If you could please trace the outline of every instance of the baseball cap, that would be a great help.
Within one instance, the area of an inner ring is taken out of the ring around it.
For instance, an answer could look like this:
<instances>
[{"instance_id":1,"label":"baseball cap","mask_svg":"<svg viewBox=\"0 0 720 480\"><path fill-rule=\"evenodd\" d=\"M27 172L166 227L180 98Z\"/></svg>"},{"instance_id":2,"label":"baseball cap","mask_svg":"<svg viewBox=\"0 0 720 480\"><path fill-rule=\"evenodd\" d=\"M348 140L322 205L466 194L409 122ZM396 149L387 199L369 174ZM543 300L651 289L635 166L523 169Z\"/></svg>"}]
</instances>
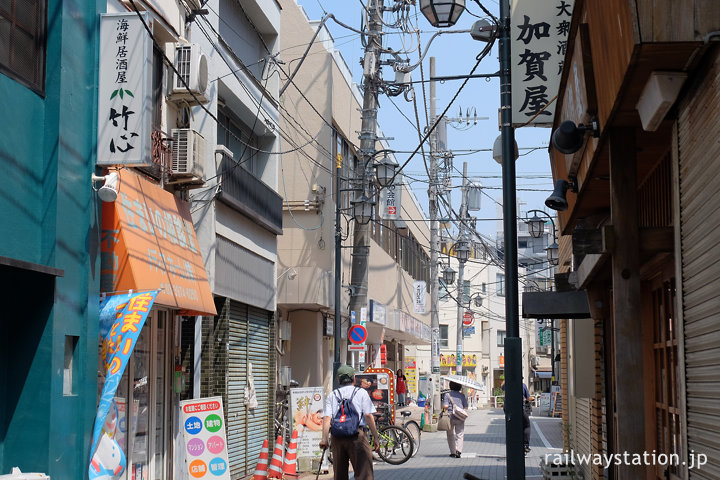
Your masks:
<instances>
[{"instance_id":1,"label":"baseball cap","mask_svg":"<svg viewBox=\"0 0 720 480\"><path fill-rule=\"evenodd\" d=\"M354 370L351 366L347 365L342 365L338 368L337 373L337 377L339 381L343 380L344 377L347 377L347 379L352 380L355 375L355 371Z\"/></svg>"}]
</instances>

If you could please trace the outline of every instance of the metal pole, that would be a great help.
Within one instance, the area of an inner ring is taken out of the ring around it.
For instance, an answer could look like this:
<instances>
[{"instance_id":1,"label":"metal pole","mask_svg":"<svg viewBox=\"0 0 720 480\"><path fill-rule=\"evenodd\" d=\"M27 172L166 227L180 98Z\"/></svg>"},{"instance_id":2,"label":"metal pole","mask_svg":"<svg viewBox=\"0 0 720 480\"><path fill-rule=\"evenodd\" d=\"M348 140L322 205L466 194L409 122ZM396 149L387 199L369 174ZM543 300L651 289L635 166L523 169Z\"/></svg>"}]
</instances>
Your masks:
<instances>
[{"instance_id":1,"label":"metal pole","mask_svg":"<svg viewBox=\"0 0 720 480\"><path fill-rule=\"evenodd\" d=\"M456 340L456 373L462 376L463 335L463 318L465 309L464 298L464 270L465 262L458 261L458 269L457 298L458 302L457 311ZM465 223L467 215L466 211L467 207L467 162L463 162L463 175L461 192L460 219L459 232L458 241L466 241L465 234Z\"/></svg>"},{"instance_id":2,"label":"metal pole","mask_svg":"<svg viewBox=\"0 0 720 480\"><path fill-rule=\"evenodd\" d=\"M555 384L555 348L554 319L550 319L551 325L551 386Z\"/></svg>"},{"instance_id":3,"label":"metal pole","mask_svg":"<svg viewBox=\"0 0 720 480\"><path fill-rule=\"evenodd\" d=\"M509 480L525 479L525 464L523 440L522 350L522 341L519 335L519 317L518 294L516 185L516 177L514 147L515 142L512 121L510 21L510 9L509 0L500 0L500 24L501 34L499 42L500 72L503 197L504 251L506 298L506 326L507 336L505 344L506 426L506 442L507 476Z\"/></svg>"},{"instance_id":4,"label":"metal pole","mask_svg":"<svg viewBox=\"0 0 720 480\"><path fill-rule=\"evenodd\" d=\"M333 389L338 388L337 372L341 362L340 356L341 334L341 260L342 246L341 213L341 205L340 180L342 163L343 159L341 153L337 153L336 163L335 196L336 194L335 211L335 281L334 330L334 346L333 383Z\"/></svg>"},{"instance_id":5,"label":"metal pole","mask_svg":"<svg viewBox=\"0 0 720 480\"><path fill-rule=\"evenodd\" d=\"M435 393L439 384L440 362L440 339L438 293L438 269L439 253L438 216L438 203L437 198L439 186L438 179L437 148L437 128L430 134L430 154L429 158L430 182L428 188L430 227L430 262L431 266L430 277L431 319L431 369L433 384L433 391L428 395L434 413L440 411L439 390L436 400ZM431 80L429 90L430 116L430 123L434 124L436 117L436 82ZM431 78L435 73L435 57L429 57Z\"/></svg>"},{"instance_id":6,"label":"metal pole","mask_svg":"<svg viewBox=\"0 0 720 480\"><path fill-rule=\"evenodd\" d=\"M368 27L368 42L365 53L364 68L365 79L360 139L360 164L357 169L359 186L365 195L372 199L373 194L370 190L369 177L367 169L372 167L371 163L375 152L377 125L379 70L381 46L383 0L368 0L368 9L370 16ZM354 232L351 277L351 294L349 306L350 313L354 311L359 322L362 307L368 308L368 269L370 222L363 224L356 218L354 224Z\"/></svg>"}]
</instances>

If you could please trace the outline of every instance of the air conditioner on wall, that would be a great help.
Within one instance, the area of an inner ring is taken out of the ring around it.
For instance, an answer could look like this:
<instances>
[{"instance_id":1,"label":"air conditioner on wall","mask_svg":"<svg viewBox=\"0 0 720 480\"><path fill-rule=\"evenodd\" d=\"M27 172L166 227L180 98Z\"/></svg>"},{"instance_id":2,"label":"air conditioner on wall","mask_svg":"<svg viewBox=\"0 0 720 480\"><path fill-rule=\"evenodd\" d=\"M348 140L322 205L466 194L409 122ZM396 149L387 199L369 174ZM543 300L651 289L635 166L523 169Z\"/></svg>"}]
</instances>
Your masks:
<instances>
[{"instance_id":1,"label":"air conditioner on wall","mask_svg":"<svg viewBox=\"0 0 720 480\"><path fill-rule=\"evenodd\" d=\"M172 159L171 172L173 176L187 178L187 181L202 179L203 175L203 164L205 157L206 143L204 137L194 130L185 128L186 129L171 129L172 141Z\"/></svg>"},{"instance_id":2,"label":"air conditioner on wall","mask_svg":"<svg viewBox=\"0 0 720 480\"><path fill-rule=\"evenodd\" d=\"M173 59L175 69L178 73L172 70L168 76L169 81L168 88L168 99L175 102L181 102L193 105L208 103L209 99L207 94L209 73L207 57L201 52L198 44L180 43L169 43L167 47L168 56Z\"/></svg>"}]
</instances>

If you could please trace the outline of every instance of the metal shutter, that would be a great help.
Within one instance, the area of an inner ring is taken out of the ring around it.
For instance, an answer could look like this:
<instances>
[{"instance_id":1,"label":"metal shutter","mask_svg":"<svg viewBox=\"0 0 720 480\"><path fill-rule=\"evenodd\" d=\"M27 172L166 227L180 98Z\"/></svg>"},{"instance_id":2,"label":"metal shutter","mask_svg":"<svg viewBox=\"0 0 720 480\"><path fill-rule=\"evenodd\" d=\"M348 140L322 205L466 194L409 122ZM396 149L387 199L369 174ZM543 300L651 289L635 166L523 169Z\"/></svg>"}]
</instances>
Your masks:
<instances>
[{"instance_id":1,"label":"metal shutter","mask_svg":"<svg viewBox=\"0 0 720 480\"><path fill-rule=\"evenodd\" d=\"M228 371L227 379L228 415L228 452L231 470L231 478L235 479L244 477L253 473L264 440L268 438L271 451L275 440L270 438L270 424L272 417L273 395L271 377L274 358L272 313L231 300L229 312ZM253 377L259 406L251 412L245 407L244 390L248 380L248 365L251 361L253 368Z\"/></svg>"},{"instance_id":2,"label":"metal shutter","mask_svg":"<svg viewBox=\"0 0 720 480\"><path fill-rule=\"evenodd\" d=\"M720 417L720 325L720 295L717 286L720 275L720 250L717 246L720 223L720 131L717 116L720 109L720 62L717 58L689 99L681 103L678 125L678 138L680 185L680 212L684 340L688 450L706 454L708 462L702 469L689 470L689 479L715 479L720 478Z\"/></svg>"}]
</instances>

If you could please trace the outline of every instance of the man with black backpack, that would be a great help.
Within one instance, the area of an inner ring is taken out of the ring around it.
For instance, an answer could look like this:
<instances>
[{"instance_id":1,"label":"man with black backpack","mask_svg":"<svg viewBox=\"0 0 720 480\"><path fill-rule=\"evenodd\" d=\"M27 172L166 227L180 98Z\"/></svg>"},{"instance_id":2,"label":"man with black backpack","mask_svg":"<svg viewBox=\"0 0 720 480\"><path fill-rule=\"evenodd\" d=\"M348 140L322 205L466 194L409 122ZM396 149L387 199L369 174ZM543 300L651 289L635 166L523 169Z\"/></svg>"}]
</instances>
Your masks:
<instances>
[{"instance_id":1,"label":"man with black backpack","mask_svg":"<svg viewBox=\"0 0 720 480\"><path fill-rule=\"evenodd\" d=\"M362 427L367 424L374 438L375 451L379 450L379 438L373 414L376 410L368 394L364 389L354 386L355 372L351 366L343 365L338 368L337 375L339 387L328 396L323 413L323 430L322 439L319 445L323 450L328 447L329 435L332 435L332 448L334 480L349 480L349 464L353 465L354 479L359 480L370 480L374 478L371 447Z\"/></svg>"}]
</instances>

